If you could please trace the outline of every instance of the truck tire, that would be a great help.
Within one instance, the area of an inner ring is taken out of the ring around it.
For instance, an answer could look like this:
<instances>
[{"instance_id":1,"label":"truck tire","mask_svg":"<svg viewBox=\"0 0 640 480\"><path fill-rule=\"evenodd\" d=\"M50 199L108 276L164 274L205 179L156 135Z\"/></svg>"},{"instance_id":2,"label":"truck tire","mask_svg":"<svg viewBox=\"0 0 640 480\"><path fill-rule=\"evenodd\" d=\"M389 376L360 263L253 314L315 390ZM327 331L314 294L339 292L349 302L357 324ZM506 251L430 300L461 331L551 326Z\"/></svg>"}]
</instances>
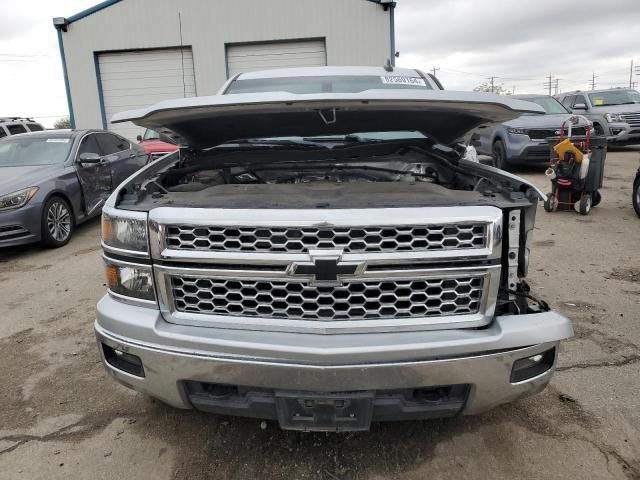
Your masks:
<instances>
[{"instance_id":1,"label":"truck tire","mask_svg":"<svg viewBox=\"0 0 640 480\"><path fill-rule=\"evenodd\" d=\"M509 170L509 166L507 157L506 148L503 141L501 139L497 139L493 144L492 149L492 154L493 160L492 165L497 168L507 171Z\"/></svg>"},{"instance_id":2,"label":"truck tire","mask_svg":"<svg viewBox=\"0 0 640 480\"><path fill-rule=\"evenodd\" d=\"M632 198L633 206L635 210L637 215L640 217L640 176L638 176L635 180L633 186L633 194Z\"/></svg>"},{"instance_id":3,"label":"truck tire","mask_svg":"<svg viewBox=\"0 0 640 480\"><path fill-rule=\"evenodd\" d=\"M52 248L57 248L67 244L70 241L74 227L74 222L72 210L67 201L58 196L53 196L47 200L42 211L41 232L41 243L45 246Z\"/></svg>"}]
</instances>

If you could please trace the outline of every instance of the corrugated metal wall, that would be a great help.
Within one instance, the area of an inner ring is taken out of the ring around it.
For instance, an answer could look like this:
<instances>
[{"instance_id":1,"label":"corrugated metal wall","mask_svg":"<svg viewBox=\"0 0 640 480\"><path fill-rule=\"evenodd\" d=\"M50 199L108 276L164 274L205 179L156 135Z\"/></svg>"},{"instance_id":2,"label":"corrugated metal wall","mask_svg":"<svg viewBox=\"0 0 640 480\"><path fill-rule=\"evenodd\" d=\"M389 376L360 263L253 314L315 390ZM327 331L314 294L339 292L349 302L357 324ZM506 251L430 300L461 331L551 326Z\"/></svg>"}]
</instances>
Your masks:
<instances>
[{"instance_id":1,"label":"corrugated metal wall","mask_svg":"<svg viewBox=\"0 0 640 480\"><path fill-rule=\"evenodd\" d=\"M226 79L226 44L325 38L327 64L332 65L383 65L389 54L389 15L380 5L364 0L124 0L69 25L67 32L62 33L75 119L77 128L101 128L102 122L95 65L95 52L175 47L180 45L178 12L182 22L183 45L192 47L195 80L199 95L214 95Z\"/></svg>"}]
</instances>

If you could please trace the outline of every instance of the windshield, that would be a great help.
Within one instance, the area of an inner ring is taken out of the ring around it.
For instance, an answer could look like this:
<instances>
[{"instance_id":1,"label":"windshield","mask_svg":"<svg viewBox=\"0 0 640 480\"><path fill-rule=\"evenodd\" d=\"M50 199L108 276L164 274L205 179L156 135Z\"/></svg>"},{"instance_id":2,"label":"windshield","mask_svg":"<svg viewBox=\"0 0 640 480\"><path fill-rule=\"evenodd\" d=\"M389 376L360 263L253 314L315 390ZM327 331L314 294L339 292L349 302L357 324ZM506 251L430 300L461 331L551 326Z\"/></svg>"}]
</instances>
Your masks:
<instances>
[{"instance_id":1,"label":"windshield","mask_svg":"<svg viewBox=\"0 0 640 480\"><path fill-rule=\"evenodd\" d=\"M310 76L237 80L232 82L225 93L228 94L282 91L295 94L332 93L357 93L373 89L432 89L431 85L416 72L413 76L391 74L383 76Z\"/></svg>"},{"instance_id":2,"label":"windshield","mask_svg":"<svg viewBox=\"0 0 640 480\"><path fill-rule=\"evenodd\" d=\"M72 144L71 138L56 136L58 137L31 136L30 135L20 138L8 138L0 141L0 167L50 165L64 162L67 157Z\"/></svg>"},{"instance_id":3,"label":"windshield","mask_svg":"<svg viewBox=\"0 0 640 480\"><path fill-rule=\"evenodd\" d=\"M593 106L621 105L628 104L640 104L640 93L634 90L614 90L608 91L588 94Z\"/></svg>"},{"instance_id":4,"label":"windshield","mask_svg":"<svg viewBox=\"0 0 640 480\"><path fill-rule=\"evenodd\" d=\"M144 133L143 140L159 139L161 135L157 132L151 129L146 129Z\"/></svg>"},{"instance_id":5,"label":"windshield","mask_svg":"<svg viewBox=\"0 0 640 480\"><path fill-rule=\"evenodd\" d=\"M551 97L543 96L545 97L525 97L521 100L529 101L535 103L540 106L544 109L546 114L565 114L570 113L562 104L558 102L555 98Z\"/></svg>"}]
</instances>

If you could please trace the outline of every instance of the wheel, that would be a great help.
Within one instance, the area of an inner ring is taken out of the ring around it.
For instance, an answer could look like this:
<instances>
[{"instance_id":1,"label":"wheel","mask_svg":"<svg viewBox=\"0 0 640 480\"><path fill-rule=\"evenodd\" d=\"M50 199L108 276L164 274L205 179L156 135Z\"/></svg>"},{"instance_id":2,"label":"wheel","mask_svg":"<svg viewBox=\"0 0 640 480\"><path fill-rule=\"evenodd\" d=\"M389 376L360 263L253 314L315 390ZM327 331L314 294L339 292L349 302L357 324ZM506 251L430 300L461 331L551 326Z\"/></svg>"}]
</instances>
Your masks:
<instances>
[{"instance_id":1,"label":"wheel","mask_svg":"<svg viewBox=\"0 0 640 480\"><path fill-rule=\"evenodd\" d=\"M54 196L47 201L43 209L41 228L42 244L48 247L57 248L62 246L68 243L71 237L74 226L72 211L68 203L62 198Z\"/></svg>"},{"instance_id":2,"label":"wheel","mask_svg":"<svg viewBox=\"0 0 640 480\"><path fill-rule=\"evenodd\" d=\"M545 211L550 212L554 212L557 210L558 206L558 200L556 196L552 193L551 192L547 194L547 198L544 202L544 207Z\"/></svg>"},{"instance_id":3,"label":"wheel","mask_svg":"<svg viewBox=\"0 0 640 480\"><path fill-rule=\"evenodd\" d=\"M592 207L594 207L600 204L602 199L602 196L599 191L595 190L597 191L592 192Z\"/></svg>"},{"instance_id":4,"label":"wheel","mask_svg":"<svg viewBox=\"0 0 640 480\"><path fill-rule=\"evenodd\" d=\"M582 215L586 215L590 212L592 205L592 199L591 194L586 193L581 196L579 201L574 204L574 209Z\"/></svg>"},{"instance_id":5,"label":"wheel","mask_svg":"<svg viewBox=\"0 0 640 480\"><path fill-rule=\"evenodd\" d=\"M594 122L593 127L595 135L599 136L603 136L604 135L604 131L603 127L599 124Z\"/></svg>"},{"instance_id":6,"label":"wheel","mask_svg":"<svg viewBox=\"0 0 640 480\"><path fill-rule=\"evenodd\" d=\"M633 205L637 215L640 217L640 176L637 176L634 182L633 189L633 198L632 196Z\"/></svg>"},{"instance_id":7,"label":"wheel","mask_svg":"<svg viewBox=\"0 0 640 480\"><path fill-rule=\"evenodd\" d=\"M497 168L504 170L508 170L509 168L506 151L506 148L502 140L498 139L493 144L492 150L493 156L493 160L492 165Z\"/></svg>"}]
</instances>

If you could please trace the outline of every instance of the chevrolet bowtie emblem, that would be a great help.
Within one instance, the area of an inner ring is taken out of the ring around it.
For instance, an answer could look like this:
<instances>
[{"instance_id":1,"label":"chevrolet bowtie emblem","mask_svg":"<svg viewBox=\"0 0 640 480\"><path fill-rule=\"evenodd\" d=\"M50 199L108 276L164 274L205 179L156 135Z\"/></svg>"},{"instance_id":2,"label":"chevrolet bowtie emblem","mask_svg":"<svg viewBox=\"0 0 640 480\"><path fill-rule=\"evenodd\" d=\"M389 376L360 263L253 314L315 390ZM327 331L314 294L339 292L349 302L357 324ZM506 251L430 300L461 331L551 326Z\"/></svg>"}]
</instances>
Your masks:
<instances>
[{"instance_id":1,"label":"chevrolet bowtie emblem","mask_svg":"<svg viewBox=\"0 0 640 480\"><path fill-rule=\"evenodd\" d=\"M311 262L307 263L296 263L292 265L291 274L312 277L311 283L319 285L339 285L341 277L347 275L352 275L364 271L364 264L360 262L341 262L342 251L314 251L310 252Z\"/></svg>"}]
</instances>

